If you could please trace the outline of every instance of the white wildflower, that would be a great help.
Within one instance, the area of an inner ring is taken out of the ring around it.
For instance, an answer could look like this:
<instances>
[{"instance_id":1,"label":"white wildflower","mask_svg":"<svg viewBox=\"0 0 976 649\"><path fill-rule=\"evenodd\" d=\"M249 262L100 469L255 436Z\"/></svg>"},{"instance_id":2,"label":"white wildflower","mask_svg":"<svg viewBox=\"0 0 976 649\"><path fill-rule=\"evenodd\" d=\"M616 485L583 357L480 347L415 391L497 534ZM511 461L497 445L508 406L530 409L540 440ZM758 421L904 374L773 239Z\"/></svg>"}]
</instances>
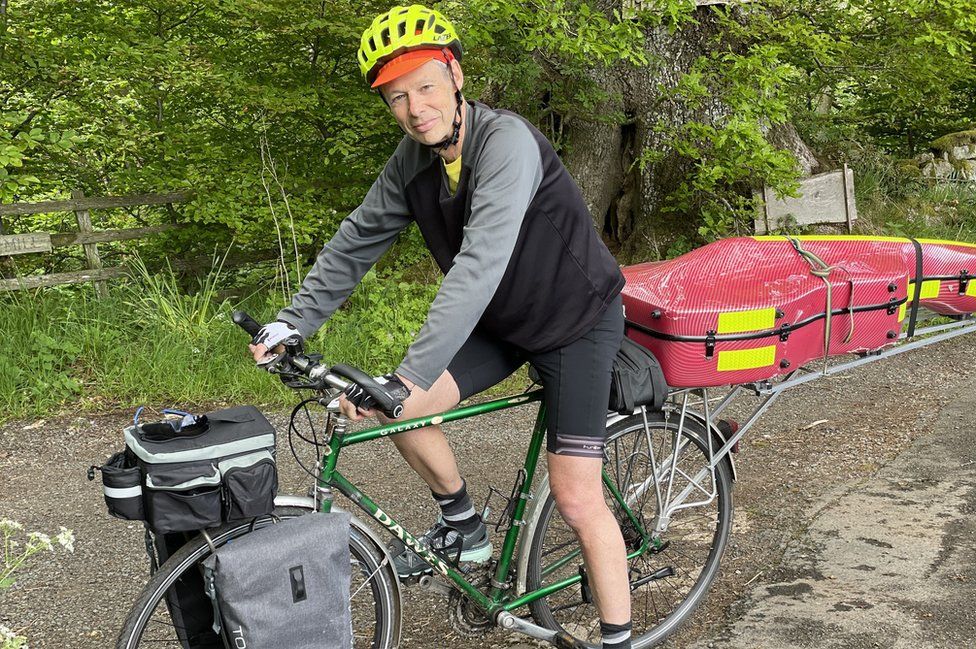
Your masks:
<instances>
[{"instance_id":1,"label":"white wildflower","mask_svg":"<svg viewBox=\"0 0 976 649\"><path fill-rule=\"evenodd\" d=\"M53 544L49 535L39 532L31 532L29 535L30 543L36 547L41 547L46 550L53 551Z\"/></svg>"},{"instance_id":2,"label":"white wildflower","mask_svg":"<svg viewBox=\"0 0 976 649\"><path fill-rule=\"evenodd\" d=\"M8 519L0 519L0 530L7 532L19 531L23 529L23 525L15 521Z\"/></svg>"},{"instance_id":3,"label":"white wildflower","mask_svg":"<svg viewBox=\"0 0 976 649\"><path fill-rule=\"evenodd\" d=\"M75 538L73 532L62 526L60 526L60 531L55 538L58 544L72 554L74 549L73 545Z\"/></svg>"}]
</instances>

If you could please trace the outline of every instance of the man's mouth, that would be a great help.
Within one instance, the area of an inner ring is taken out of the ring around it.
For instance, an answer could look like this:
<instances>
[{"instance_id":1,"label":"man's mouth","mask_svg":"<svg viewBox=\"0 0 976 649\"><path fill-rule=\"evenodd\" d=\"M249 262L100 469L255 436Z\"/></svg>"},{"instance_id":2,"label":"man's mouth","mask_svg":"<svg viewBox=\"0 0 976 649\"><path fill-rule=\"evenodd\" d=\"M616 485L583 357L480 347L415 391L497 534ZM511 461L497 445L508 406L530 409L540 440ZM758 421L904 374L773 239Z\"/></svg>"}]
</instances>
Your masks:
<instances>
[{"instance_id":1,"label":"man's mouth","mask_svg":"<svg viewBox=\"0 0 976 649\"><path fill-rule=\"evenodd\" d=\"M424 133L433 128L436 123L437 118L433 118L428 121L413 126L414 130L420 133Z\"/></svg>"}]
</instances>

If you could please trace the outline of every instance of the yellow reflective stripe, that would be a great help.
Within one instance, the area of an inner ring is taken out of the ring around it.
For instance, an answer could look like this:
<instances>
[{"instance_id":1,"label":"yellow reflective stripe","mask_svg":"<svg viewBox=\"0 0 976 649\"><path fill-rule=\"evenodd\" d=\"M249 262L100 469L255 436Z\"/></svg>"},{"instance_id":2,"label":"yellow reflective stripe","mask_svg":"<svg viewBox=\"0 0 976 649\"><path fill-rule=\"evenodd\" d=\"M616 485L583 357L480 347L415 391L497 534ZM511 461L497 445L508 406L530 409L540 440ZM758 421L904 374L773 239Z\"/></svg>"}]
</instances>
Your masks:
<instances>
[{"instance_id":1,"label":"yellow reflective stripe","mask_svg":"<svg viewBox=\"0 0 976 649\"><path fill-rule=\"evenodd\" d=\"M800 241L862 241L895 242L906 243L911 240L901 237L885 237L862 235L800 235L791 237ZM958 241L935 239L918 239L919 243L931 245L949 245L976 248L976 243ZM758 235L751 237L755 240L760 241L784 241L785 237L778 235Z\"/></svg>"},{"instance_id":2,"label":"yellow reflective stripe","mask_svg":"<svg viewBox=\"0 0 976 649\"><path fill-rule=\"evenodd\" d=\"M920 299L930 299L938 297L941 287L941 280L924 280L920 292ZM909 282L907 294L909 302L914 298L914 293L915 289L914 282Z\"/></svg>"},{"instance_id":3,"label":"yellow reflective stripe","mask_svg":"<svg viewBox=\"0 0 976 649\"><path fill-rule=\"evenodd\" d=\"M904 301L900 306L898 318L898 322L902 322L906 315L908 303Z\"/></svg>"},{"instance_id":4,"label":"yellow reflective stripe","mask_svg":"<svg viewBox=\"0 0 976 649\"><path fill-rule=\"evenodd\" d=\"M766 347L738 350L720 351L718 355L718 371L729 371L749 369L772 366L775 362L777 345L771 345Z\"/></svg>"},{"instance_id":5,"label":"yellow reflective stripe","mask_svg":"<svg viewBox=\"0 0 976 649\"><path fill-rule=\"evenodd\" d=\"M925 244L942 245L947 245L962 246L976 248L976 244L968 242L955 241L934 239L918 239L919 243Z\"/></svg>"},{"instance_id":6,"label":"yellow reflective stripe","mask_svg":"<svg viewBox=\"0 0 976 649\"><path fill-rule=\"evenodd\" d=\"M976 280L971 280L967 287L966 294L968 296L976 297Z\"/></svg>"},{"instance_id":7,"label":"yellow reflective stripe","mask_svg":"<svg viewBox=\"0 0 976 649\"><path fill-rule=\"evenodd\" d=\"M776 311L774 307L760 309L720 313L718 320L717 333L721 334L745 332L771 329L775 327Z\"/></svg>"},{"instance_id":8,"label":"yellow reflective stripe","mask_svg":"<svg viewBox=\"0 0 976 649\"><path fill-rule=\"evenodd\" d=\"M909 239L902 237L882 237L862 235L800 235L789 237L802 241L864 241L893 242L908 243ZM752 238L758 241L785 241L786 237L779 235L757 235ZM956 243L954 242L939 242L942 243Z\"/></svg>"}]
</instances>

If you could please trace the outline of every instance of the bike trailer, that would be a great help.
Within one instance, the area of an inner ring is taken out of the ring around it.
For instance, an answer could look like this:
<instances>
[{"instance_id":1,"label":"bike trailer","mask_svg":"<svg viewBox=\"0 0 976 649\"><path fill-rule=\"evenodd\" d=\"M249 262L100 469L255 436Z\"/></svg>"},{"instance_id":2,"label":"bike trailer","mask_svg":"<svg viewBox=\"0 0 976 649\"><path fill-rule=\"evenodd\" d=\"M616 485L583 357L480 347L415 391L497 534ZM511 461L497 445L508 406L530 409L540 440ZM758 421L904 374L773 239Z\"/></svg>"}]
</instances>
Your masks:
<instances>
[{"instance_id":1,"label":"bike trailer","mask_svg":"<svg viewBox=\"0 0 976 649\"><path fill-rule=\"evenodd\" d=\"M669 386L676 387L703 387L747 383L771 378L828 355L877 350L898 340L904 326L912 336L918 306L951 316L976 312L976 282L969 281L976 270L976 245L900 238L846 237L759 237L722 239L669 261L640 264L622 269L628 283L622 292L629 337L650 350L660 363Z\"/></svg>"},{"instance_id":2,"label":"bike trailer","mask_svg":"<svg viewBox=\"0 0 976 649\"><path fill-rule=\"evenodd\" d=\"M214 632L222 634L227 646L254 649L352 649L350 598L351 563L348 545L350 514L346 512L327 513L311 513L261 528L219 548L203 562L205 589L212 602L214 614Z\"/></svg>"}]
</instances>

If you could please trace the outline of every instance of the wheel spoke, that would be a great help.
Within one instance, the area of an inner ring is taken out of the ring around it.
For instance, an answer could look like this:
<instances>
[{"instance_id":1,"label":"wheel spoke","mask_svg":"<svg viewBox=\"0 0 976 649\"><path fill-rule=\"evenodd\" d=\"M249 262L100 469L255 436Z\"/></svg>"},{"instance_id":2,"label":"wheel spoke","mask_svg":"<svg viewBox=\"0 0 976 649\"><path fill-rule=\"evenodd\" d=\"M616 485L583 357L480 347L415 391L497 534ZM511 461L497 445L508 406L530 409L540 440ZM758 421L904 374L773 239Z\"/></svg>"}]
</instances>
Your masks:
<instances>
[{"instance_id":1,"label":"wheel spoke","mask_svg":"<svg viewBox=\"0 0 976 649\"><path fill-rule=\"evenodd\" d=\"M638 414L616 424L608 441L605 470L645 534L652 533L659 516L655 480L672 481L675 495L690 486L694 491L717 492L711 502L675 512L660 540L668 545L661 553L646 552L630 560L632 582L669 566L675 574L649 581L632 591L631 602L635 640L658 642L671 633L677 625L692 613L714 578L728 537L731 523L731 481L726 464L716 466L714 483L710 473L695 485L690 479L707 466L707 442L703 442L698 429L677 430L677 421L648 417L649 435L645 434L642 417ZM540 518L529 561L529 588L533 589L574 576L581 562L576 536L559 515L550 498ZM533 613L542 624L565 630L583 642L598 641L599 618L594 605L583 602L580 588L577 584L532 603ZM639 547L643 538L621 506L607 489L605 493L608 506L620 524L630 551ZM670 464L676 459L673 472Z\"/></svg>"}]
</instances>

